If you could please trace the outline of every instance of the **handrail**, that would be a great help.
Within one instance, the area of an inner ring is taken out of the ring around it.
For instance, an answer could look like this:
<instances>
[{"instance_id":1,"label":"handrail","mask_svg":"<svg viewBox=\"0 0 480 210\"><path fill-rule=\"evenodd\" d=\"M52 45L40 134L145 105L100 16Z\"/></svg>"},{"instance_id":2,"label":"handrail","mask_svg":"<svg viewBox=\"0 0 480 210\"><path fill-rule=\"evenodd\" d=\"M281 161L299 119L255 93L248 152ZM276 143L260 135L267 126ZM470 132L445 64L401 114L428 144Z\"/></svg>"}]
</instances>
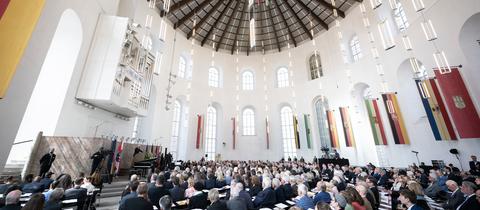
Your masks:
<instances>
[{"instance_id":1,"label":"handrail","mask_svg":"<svg viewBox=\"0 0 480 210\"><path fill-rule=\"evenodd\" d=\"M13 145L23 144L24 143L33 142L33 140L28 140L24 141L18 142L13 143Z\"/></svg>"}]
</instances>

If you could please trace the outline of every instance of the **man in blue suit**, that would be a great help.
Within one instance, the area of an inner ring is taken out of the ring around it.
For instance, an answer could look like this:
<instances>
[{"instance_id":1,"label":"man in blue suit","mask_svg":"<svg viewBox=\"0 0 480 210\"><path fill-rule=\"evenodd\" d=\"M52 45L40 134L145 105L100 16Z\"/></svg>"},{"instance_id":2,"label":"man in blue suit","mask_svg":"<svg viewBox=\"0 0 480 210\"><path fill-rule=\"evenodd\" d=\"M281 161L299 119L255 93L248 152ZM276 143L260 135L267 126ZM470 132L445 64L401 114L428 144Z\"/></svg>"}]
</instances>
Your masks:
<instances>
[{"instance_id":1,"label":"man in blue suit","mask_svg":"<svg viewBox=\"0 0 480 210\"><path fill-rule=\"evenodd\" d=\"M299 198L296 203L296 207L297 206L304 210L311 209L309 208L313 209L315 208L314 206L313 199L309 197L308 197L307 193L308 189L307 188L304 184L300 184L299 186L298 184L298 192Z\"/></svg>"},{"instance_id":2,"label":"man in blue suit","mask_svg":"<svg viewBox=\"0 0 480 210\"><path fill-rule=\"evenodd\" d=\"M320 191L314 196L313 203L315 204L319 202L330 203L331 201L331 197L329 193L327 192L326 191L326 185L323 181L319 181L318 185L320 189Z\"/></svg>"},{"instance_id":3,"label":"man in blue suit","mask_svg":"<svg viewBox=\"0 0 480 210\"><path fill-rule=\"evenodd\" d=\"M415 193L409 190L402 190L398 193L400 193L399 199L402 204L406 206L408 210L426 210L421 207L415 204L417 200L416 197Z\"/></svg>"},{"instance_id":4,"label":"man in blue suit","mask_svg":"<svg viewBox=\"0 0 480 210\"><path fill-rule=\"evenodd\" d=\"M255 198L253 202L256 208L257 207L269 207L273 206L276 202L276 198L274 190L272 188L271 179L268 177L264 177L262 182L263 190L260 192L258 194Z\"/></svg>"},{"instance_id":5,"label":"man in blue suit","mask_svg":"<svg viewBox=\"0 0 480 210\"><path fill-rule=\"evenodd\" d=\"M36 193L43 192L45 188L44 187L43 183L40 182L42 177L38 176L34 178L33 182L26 184L23 186L22 191L25 193Z\"/></svg>"}]
</instances>

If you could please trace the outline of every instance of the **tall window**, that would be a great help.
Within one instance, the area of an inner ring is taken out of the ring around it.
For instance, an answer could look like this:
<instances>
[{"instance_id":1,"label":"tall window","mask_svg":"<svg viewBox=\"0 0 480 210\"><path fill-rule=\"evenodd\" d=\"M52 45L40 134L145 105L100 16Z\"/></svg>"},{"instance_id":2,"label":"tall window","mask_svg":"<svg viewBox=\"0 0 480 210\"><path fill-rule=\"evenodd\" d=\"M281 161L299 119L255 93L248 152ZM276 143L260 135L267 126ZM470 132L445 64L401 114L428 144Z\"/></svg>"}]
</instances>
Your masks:
<instances>
[{"instance_id":1,"label":"tall window","mask_svg":"<svg viewBox=\"0 0 480 210\"><path fill-rule=\"evenodd\" d=\"M217 130L217 110L214 106L209 106L207 110L206 135L205 150L205 154L207 155L206 159L209 160L213 160L215 159L215 155Z\"/></svg>"},{"instance_id":2,"label":"tall window","mask_svg":"<svg viewBox=\"0 0 480 210\"><path fill-rule=\"evenodd\" d=\"M319 134L320 138L321 146L330 148L331 147L331 143L329 133L328 122L326 114L326 112L328 108L328 100L323 97L322 97L315 102L315 108L318 127Z\"/></svg>"},{"instance_id":3,"label":"tall window","mask_svg":"<svg viewBox=\"0 0 480 210\"><path fill-rule=\"evenodd\" d=\"M213 67L209 69L209 72L208 83L210 87L219 87L219 72L215 67L214 69Z\"/></svg>"},{"instance_id":4,"label":"tall window","mask_svg":"<svg viewBox=\"0 0 480 210\"><path fill-rule=\"evenodd\" d=\"M249 108L248 108L244 110L242 115L243 117L243 135L255 135L255 115L253 109Z\"/></svg>"},{"instance_id":5,"label":"tall window","mask_svg":"<svg viewBox=\"0 0 480 210\"><path fill-rule=\"evenodd\" d=\"M180 56L179 61L178 77L183 78L185 78L186 68L186 61L184 57Z\"/></svg>"},{"instance_id":6,"label":"tall window","mask_svg":"<svg viewBox=\"0 0 480 210\"><path fill-rule=\"evenodd\" d=\"M297 157L296 156L295 137L293 123L293 113L291 108L287 106L285 106L281 108L281 121L282 135L284 151L284 155L285 159Z\"/></svg>"},{"instance_id":7,"label":"tall window","mask_svg":"<svg viewBox=\"0 0 480 210\"><path fill-rule=\"evenodd\" d=\"M351 53L352 52L353 61L356 62L363 56L361 50L359 40L357 35L354 35L350 42Z\"/></svg>"},{"instance_id":8,"label":"tall window","mask_svg":"<svg viewBox=\"0 0 480 210\"><path fill-rule=\"evenodd\" d=\"M171 152L173 159L176 159L177 157L178 143L180 132L180 127L181 117L182 107L179 101L177 99L174 104L173 115L172 123L171 136L170 152Z\"/></svg>"},{"instance_id":9,"label":"tall window","mask_svg":"<svg viewBox=\"0 0 480 210\"><path fill-rule=\"evenodd\" d=\"M320 56L316 51L310 58L309 60L310 74L312 80L316 79L323 76L323 71L321 63Z\"/></svg>"},{"instance_id":10,"label":"tall window","mask_svg":"<svg viewBox=\"0 0 480 210\"><path fill-rule=\"evenodd\" d=\"M277 86L280 88L284 87L288 87L289 85L289 80L288 69L284 67L283 67L279 69L278 68L277 75Z\"/></svg>"},{"instance_id":11,"label":"tall window","mask_svg":"<svg viewBox=\"0 0 480 210\"><path fill-rule=\"evenodd\" d=\"M394 17L397 25L400 31L404 31L405 30L409 27L409 23L406 16L404 9L401 3L397 1L397 8L393 10L394 14Z\"/></svg>"},{"instance_id":12,"label":"tall window","mask_svg":"<svg viewBox=\"0 0 480 210\"><path fill-rule=\"evenodd\" d=\"M254 76L252 72L250 71L246 71L242 73L242 89L245 90L253 90L254 88Z\"/></svg>"}]
</instances>

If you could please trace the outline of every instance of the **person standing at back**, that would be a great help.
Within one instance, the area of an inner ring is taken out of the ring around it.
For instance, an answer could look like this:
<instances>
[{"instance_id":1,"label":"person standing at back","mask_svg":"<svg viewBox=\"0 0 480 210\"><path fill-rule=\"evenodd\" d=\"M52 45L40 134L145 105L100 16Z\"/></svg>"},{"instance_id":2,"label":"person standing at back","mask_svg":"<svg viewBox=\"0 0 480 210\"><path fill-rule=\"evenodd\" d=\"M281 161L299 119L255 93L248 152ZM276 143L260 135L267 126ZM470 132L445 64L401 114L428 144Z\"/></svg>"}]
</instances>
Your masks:
<instances>
[{"instance_id":1,"label":"person standing at back","mask_svg":"<svg viewBox=\"0 0 480 210\"><path fill-rule=\"evenodd\" d=\"M146 183L145 182L141 182L137 188L137 192L138 196L134 198L127 199L122 209L121 207L120 210L153 210L153 204L149 201L148 196L148 188Z\"/></svg>"}]
</instances>

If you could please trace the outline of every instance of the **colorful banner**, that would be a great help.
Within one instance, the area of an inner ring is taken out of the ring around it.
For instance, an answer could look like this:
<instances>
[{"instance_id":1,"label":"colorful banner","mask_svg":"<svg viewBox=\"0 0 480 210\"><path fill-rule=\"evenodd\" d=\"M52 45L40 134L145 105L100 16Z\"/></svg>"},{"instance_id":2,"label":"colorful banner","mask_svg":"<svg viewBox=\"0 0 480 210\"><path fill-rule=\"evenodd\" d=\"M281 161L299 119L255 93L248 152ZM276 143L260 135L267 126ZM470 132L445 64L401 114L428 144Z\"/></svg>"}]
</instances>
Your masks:
<instances>
[{"instance_id":1,"label":"colorful banner","mask_svg":"<svg viewBox=\"0 0 480 210\"><path fill-rule=\"evenodd\" d=\"M371 127L375 143L375 145L387 145L387 141L380 112L377 101L377 99L366 99L365 102L367 110L369 117Z\"/></svg>"},{"instance_id":2,"label":"colorful banner","mask_svg":"<svg viewBox=\"0 0 480 210\"><path fill-rule=\"evenodd\" d=\"M124 142L122 137L121 142L118 146L117 151L117 152L115 160L115 167L114 174L117 175L119 174L120 165L122 154L122 153L124 146Z\"/></svg>"},{"instance_id":3,"label":"colorful banner","mask_svg":"<svg viewBox=\"0 0 480 210\"><path fill-rule=\"evenodd\" d=\"M338 134L334 113L334 111L332 110L328 110L326 111L328 124L330 137L332 147L335 148L340 148Z\"/></svg>"},{"instance_id":4,"label":"colorful banner","mask_svg":"<svg viewBox=\"0 0 480 210\"><path fill-rule=\"evenodd\" d=\"M391 127L395 143L396 144L409 144L409 140L408 136L401 111L395 93L385 93L387 94L382 94L382 98L383 98L386 110L387 110L389 122Z\"/></svg>"},{"instance_id":5,"label":"colorful banner","mask_svg":"<svg viewBox=\"0 0 480 210\"><path fill-rule=\"evenodd\" d=\"M299 133L298 124L298 120L296 116L293 116L293 121L295 140L295 144L297 149L300 149L300 142Z\"/></svg>"},{"instance_id":6,"label":"colorful banner","mask_svg":"<svg viewBox=\"0 0 480 210\"><path fill-rule=\"evenodd\" d=\"M265 121L266 125L266 145L268 150L269 148L269 139L270 137L269 132L270 134L269 121L267 116Z\"/></svg>"},{"instance_id":7,"label":"colorful banner","mask_svg":"<svg viewBox=\"0 0 480 210\"><path fill-rule=\"evenodd\" d=\"M110 154L108 155L107 164L107 169L106 169L109 174L112 174L114 172L113 167L114 167L113 163L115 156L116 149L117 139L118 138L114 137L113 136L110 150Z\"/></svg>"},{"instance_id":8,"label":"colorful banner","mask_svg":"<svg viewBox=\"0 0 480 210\"><path fill-rule=\"evenodd\" d=\"M203 116L201 115L197 115L197 135L195 147L197 149L199 149L201 144L203 133Z\"/></svg>"},{"instance_id":9,"label":"colorful banner","mask_svg":"<svg viewBox=\"0 0 480 210\"><path fill-rule=\"evenodd\" d=\"M464 82L458 68L452 68L452 73L441 74L438 70L434 70L436 77L449 112L452 120L458 133L460 138L480 138L480 118L471 98Z\"/></svg>"},{"instance_id":10,"label":"colorful banner","mask_svg":"<svg viewBox=\"0 0 480 210\"><path fill-rule=\"evenodd\" d=\"M39 18L46 0L31 0L27 1L15 0L0 0L0 78L0 98L3 98L5 94L10 82L14 75L18 64L23 55L24 51L27 46L33 31Z\"/></svg>"},{"instance_id":11,"label":"colorful banner","mask_svg":"<svg viewBox=\"0 0 480 210\"><path fill-rule=\"evenodd\" d=\"M236 143L236 120L234 116L232 119L233 132L232 130L232 137L233 149L235 149Z\"/></svg>"},{"instance_id":12,"label":"colorful banner","mask_svg":"<svg viewBox=\"0 0 480 210\"><path fill-rule=\"evenodd\" d=\"M309 120L310 122L309 116L308 114L304 114L305 133L306 134L307 144L308 149L311 149L311 131L309 125Z\"/></svg>"},{"instance_id":13,"label":"colorful banner","mask_svg":"<svg viewBox=\"0 0 480 210\"><path fill-rule=\"evenodd\" d=\"M349 114L348 109L348 107L339 107L340 112L342 121L345 138L346 146L349 147L355 147L355 141L353 131Z\"/></svg>"},{"instance_id":14,"label":"colorful banner","mask_svg":"<svg viewBox=\"0 0 480 210\"><path fill-rule=\"evenodd\" d=\"M446 140L457 140L450 118L448 115L444 102L439 92L438 88L436 84L435 79L429 79L423 81L419 80L415 80L417 85L418 90L431 128L435 138L437 141Z\"/></svg>"}]
</instances>

